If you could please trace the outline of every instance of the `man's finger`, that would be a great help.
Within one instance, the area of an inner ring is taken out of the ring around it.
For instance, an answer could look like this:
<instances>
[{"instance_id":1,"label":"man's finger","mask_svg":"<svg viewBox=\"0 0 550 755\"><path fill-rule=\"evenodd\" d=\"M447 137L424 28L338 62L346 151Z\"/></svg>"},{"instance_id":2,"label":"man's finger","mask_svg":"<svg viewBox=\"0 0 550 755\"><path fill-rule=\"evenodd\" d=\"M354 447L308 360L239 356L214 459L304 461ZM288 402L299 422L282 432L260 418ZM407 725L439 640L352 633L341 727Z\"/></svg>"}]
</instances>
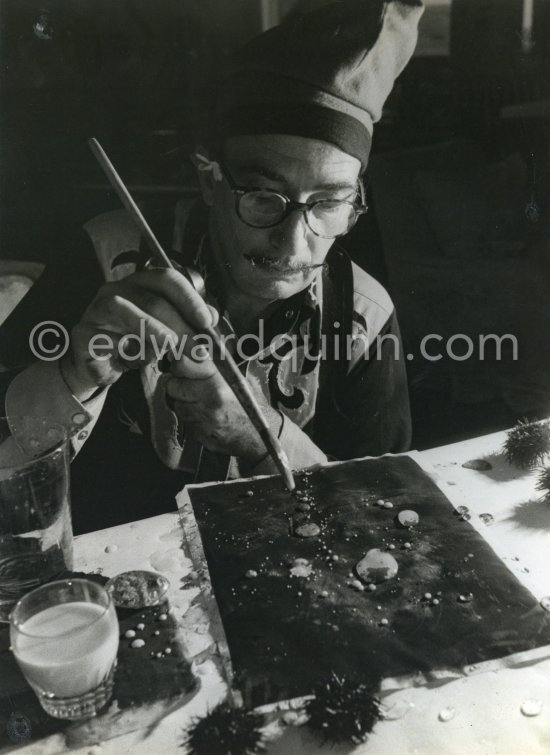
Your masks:
<instances>
[{"instance_id":1,"label":"man's finger","mask_svg":"<svg viewBox=\"0 0 550 755\"><path fill-rule=\"evenodd\" d=\"M179 271L172 269L155 269L136 273L113 285L117 292L124 294L128 287L146 290L168 301L178 312L183 319L194 329L199 332L212 325L213 318L212 310L195 290L191 284Z\"/></svg>"},{"instance_id":2,"label":"man's finger","mask_svg":"<svg viewBox=\"0 0 550 755\"><path fill-rule=\"evenodd\" d=\"M189 403L200 402L211 408L218 405L223 399L224 380L217 371L212 376L206 379L193 379L177 377L173 377L169 378L166 384L166 389L167 395L173 399Z\"/></svg>"},{"instance_id":3,"label":"man's finger","mask_svg":"<svg viewBox=\"0 0 550 755\"><path fill-rule=\"evenodd\" d=\"M212 317L212 327L216 327L219 321L219 313L217 309L211 305L207 305Z\"/></svg>"},{"instance_id":4,"label":"man's finger","mask_svg":"<svg viewBox=\"0 0 550 755\"><path fill-rule=\"evenodd\" d=\"M98 323L103 322L110 327L116 327L117 323L126 327L119 327L120 332L141 332L143 328L139 322L139 318L148 318L153 322L158 323L177 334L179 338L185 338L194 333L194 329L181 315L171 302L152 292L142 288L128 286L124 291L113 288L105 288L92 304L86 314L90 318ZM139 312L137 322L135 316L135 312Z\"/></svg>"},{"instance_id":5,"label":"man's finger","mask_svg":"<svg viewBox=\"0 0 550 755\"><path fill-rule=\"evenodd\" d=\"M87 332L89 334L87 347L91 357L98 346L105 351L110 340L112 350L119 350L119 344L123 353L119 354L124 358L133 358L137 351L144 350L148 356L151 352L159 359L167 349L174 346L177 342L177 335L172 329L140 309L136 305L120 296L116 295L108 303L103 318L93 308L88 311L78 329L81 341Z\"/></svg>"},{"instance_id":6,"label":"man's finger","mask_svg":"<svg viewBox=\"0 0 550 755\"><path fill-rule=\"evenodd\" d=\"M176 401L180 401L187 404L190 404L204 401L204 392L205 390L203 382L195 379L189 379L178 377L171 377L166 384L166 393L168 397ZM198 382L199 388L196 387Z\"/></svg>"},{"instance_id":7,"label":"man's finger","mask_svg":"<svg viewBox=\"0 0 550 755\"><path fill-rule=\"evenodd\" d=\"M207 350L204 350L204 357L195 359L185 354L181 355L177 360L173 360L170 366L170 373L176 377L186 380L204 381L213 378L218 371L216 367L210 358ZM205 347L194 347L193 351L201 353L200 350Z\"/></svg>"}]
</instances>

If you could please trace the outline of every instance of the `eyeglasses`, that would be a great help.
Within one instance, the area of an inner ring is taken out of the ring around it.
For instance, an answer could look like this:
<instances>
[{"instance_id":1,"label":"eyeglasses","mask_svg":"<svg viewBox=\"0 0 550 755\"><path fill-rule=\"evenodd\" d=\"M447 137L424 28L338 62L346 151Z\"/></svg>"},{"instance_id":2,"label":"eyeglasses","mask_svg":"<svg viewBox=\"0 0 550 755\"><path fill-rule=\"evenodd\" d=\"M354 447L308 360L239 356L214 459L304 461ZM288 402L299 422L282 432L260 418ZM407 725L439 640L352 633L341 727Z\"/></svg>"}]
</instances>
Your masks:
<instances>
[{"instance_id":1,"label":"eyeglasses","mask_svg":"<svg viewBox=\"0 0 550 755\"><path fill-rule=\"evenodd\" d=\"M267 189L239 187L225 166L219 165L235 197L235 204L237 215L246 225L256 228L270 228L280 224L292 211L302 211L307 225L316 236L329 239L344 235L351 230L360 215L366 213L368 208L365 202L364 188L362 182L358 179L358 196L353 200L323 199L305 203L295 201L283 194Z\"/></svg>"}]
</instances>

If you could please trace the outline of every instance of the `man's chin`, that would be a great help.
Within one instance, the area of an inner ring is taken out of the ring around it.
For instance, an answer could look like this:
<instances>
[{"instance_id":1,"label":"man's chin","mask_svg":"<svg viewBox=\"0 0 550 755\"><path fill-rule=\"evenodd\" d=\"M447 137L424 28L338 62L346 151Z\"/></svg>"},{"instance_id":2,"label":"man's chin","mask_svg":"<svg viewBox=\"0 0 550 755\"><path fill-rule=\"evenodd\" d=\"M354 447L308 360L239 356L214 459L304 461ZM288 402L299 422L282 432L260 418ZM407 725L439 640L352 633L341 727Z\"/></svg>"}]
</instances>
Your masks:
<instances>
[{"instance_id":1,"label":"man's chin","mask_svg":"<svg viewBox=\"0 0 550 755\"><path fill-rule=\"evenodd\" d=\"M273 301L277 299L285 299L308 287L314 276L314 272L310 270L306 271L302 269L293 271L255 268L247 282L251 294Z\"/></svg>"}]
</instances>

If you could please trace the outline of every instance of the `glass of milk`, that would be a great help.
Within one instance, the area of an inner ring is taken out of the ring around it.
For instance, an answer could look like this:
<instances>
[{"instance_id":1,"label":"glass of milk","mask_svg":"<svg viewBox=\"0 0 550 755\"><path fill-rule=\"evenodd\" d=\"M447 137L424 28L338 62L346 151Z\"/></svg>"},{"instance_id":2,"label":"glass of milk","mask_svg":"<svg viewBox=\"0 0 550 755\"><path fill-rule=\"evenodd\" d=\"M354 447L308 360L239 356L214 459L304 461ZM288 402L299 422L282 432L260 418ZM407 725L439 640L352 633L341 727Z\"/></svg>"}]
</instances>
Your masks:
<instances>
[{"instance_id":1,"label":"glass of milk","mask_svg":"<svg viewBox=\"0 0 550 755\"><path fill-rule=\"evenodd\" d=\"M69 446L64 428L45 419L11 417L0 417L0 621L7 622L13 605L27 592L47 582L65 577L72 568L73 544L69 494Z\"/></svg>"},{"instance_id":2,"label":"glass of milk","mask_svg":"<svg viewBox=\"0 0 550 755\"><path fill-rule=\"evenodd\" d=\"M10 620L10 634L11 648L24 676L36 693L44 710L53 717L74 720L95 716L109 701L112 694L119 638L119 628L116 612L110 595L101 585L86 579L68 579L43 585L24 596L14 607Z\"/></svg>"}]
</instances>

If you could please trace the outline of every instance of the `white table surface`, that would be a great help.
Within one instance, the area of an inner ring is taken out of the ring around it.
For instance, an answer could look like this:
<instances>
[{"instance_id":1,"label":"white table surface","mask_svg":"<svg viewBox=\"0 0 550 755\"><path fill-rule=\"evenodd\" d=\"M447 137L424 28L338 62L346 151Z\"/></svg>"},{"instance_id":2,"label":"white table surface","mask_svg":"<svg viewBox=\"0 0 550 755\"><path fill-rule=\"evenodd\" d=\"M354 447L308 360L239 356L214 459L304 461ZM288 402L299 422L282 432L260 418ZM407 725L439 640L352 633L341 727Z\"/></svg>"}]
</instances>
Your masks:
<instances>
[{"instance_id":1,"label":"white table surface","mask_svg":"<svg viewBox=\"0 0 550 755\"><path fill-rule=\"evenodd\" d=\"M305 755L353 752L359 755L452 755L510 755L550 753L550 650L540 661L524 667L475 672L435 688L420 687L397 691L384 699L398 718L378 722L367 743L352 750L348 748L322 749L311 740L305 728L271 728L268 755ZM523 473L507 465L499 453L506 434L498 433L426 451L410 453L455 506L468 506L472 523L519 579L539 600L550 595L550 504L543 503L535 489L536 473ZM172 609L185 628L186 647L191 657L200 657L212 641L201 609L190 604L198 590L182 587L182 582L193 566L183 549L178 513L173 513L81 536L75 539L75 569L85 571L101 570L107 577L129 569L154 569L170 579ZM152 731L131 733L76 752L97 755L185 754L181 744L186 724L213 707L226 695L224 683L210 659L194 665L202 684L196 698L179 710L168 714ZM24 748L25 755L46 755L62 750L62 739L54 737ZM487 473L462 468L463 461L485 456L494 467ZM533 699L542 701L542 712L534 718L521 714L521 703ZM454 719L446 722L439 721L439 712L448 707L455 709ZM494 522L488 527L478 515L491 514Z\"/></svg>"}]
</instances>

